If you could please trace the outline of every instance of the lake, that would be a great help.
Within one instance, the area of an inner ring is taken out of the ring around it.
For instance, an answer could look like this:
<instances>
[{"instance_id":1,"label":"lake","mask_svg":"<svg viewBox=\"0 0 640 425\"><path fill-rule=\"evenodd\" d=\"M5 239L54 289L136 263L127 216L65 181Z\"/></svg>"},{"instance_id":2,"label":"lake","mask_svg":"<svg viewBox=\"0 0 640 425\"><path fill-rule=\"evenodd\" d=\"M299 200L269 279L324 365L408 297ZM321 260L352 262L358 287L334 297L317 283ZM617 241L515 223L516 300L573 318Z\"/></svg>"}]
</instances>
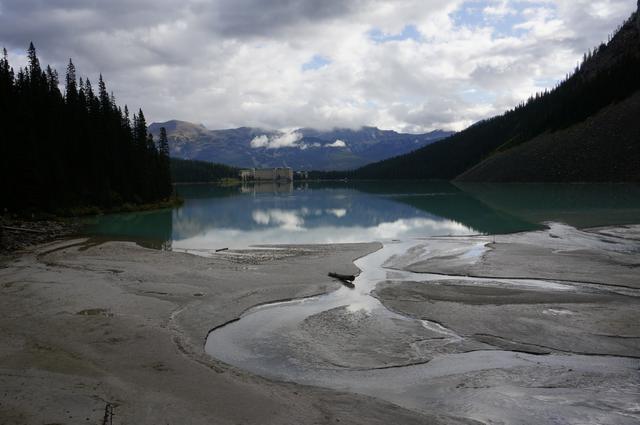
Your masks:
<instances>
[{"instance_id":1,"label":"lake","mask_svg":"<svg viewBox=\"0 0 640 425\"><path fill-rule=\"evenodd\" d=\"M86 229L87 234L113 239L134 241L148 247L206 254L210 249L239 248L263 244L339 243L401 240L430 236L509 233L537 229L545 222L557 221L580 227L640 222L640 186L621 184L472 184L456 185L446 182L390 182L370 181L366 182L344 182L272 183L225 187L213 185L183 185L176 188L185 203L176 209L106 215L90 219Z\"/></svg>"}]
</instances>

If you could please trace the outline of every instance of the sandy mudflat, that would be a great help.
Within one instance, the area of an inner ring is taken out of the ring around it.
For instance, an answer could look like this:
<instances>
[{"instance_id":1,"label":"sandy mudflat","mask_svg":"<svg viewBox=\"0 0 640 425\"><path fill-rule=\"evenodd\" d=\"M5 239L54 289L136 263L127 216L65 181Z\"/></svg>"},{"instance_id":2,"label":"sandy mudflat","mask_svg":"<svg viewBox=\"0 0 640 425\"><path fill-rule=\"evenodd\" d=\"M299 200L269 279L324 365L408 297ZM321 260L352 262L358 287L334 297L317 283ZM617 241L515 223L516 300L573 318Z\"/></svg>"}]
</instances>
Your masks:
<instances>
[{"instance_id":1,"label":"sandy mudflat","mask_svg":"<svg viewBox=\"0 0 640 425\"><path fill-rule=\"evenodd\" d=\"M380 249L380 244L310 245L221 252L210 258L182 253L149 250L130 243L77 240L52 243L0 261L0 424L103 424L106 406L114 407L113 424L278 424L573 423L631 424L640 422L640 226L621 226L583 231L553 223L548 230L503 236L428 238L389 258L374 294L386 308L403 316L375 315L365 310L350 311L340 306L308 316L293 331L292 347L281 349L293 356L300 350L314 369L298 379L313 386L269 380L214 360L203 351L208 331L236 319L253 306L329 292L342 286L326 276L328 270L350 275L358 272L353 260Z\"/></svg>"},{"instance_id":2,"label":"sandy mudflat","mask_svg":"<svg viewBox=\"0 0 640 425\"><path fill-rule=\"evenodd\" d=\"M406 281L401 283L383 282L377 286L375 294L388 308L406 315L439 323L470 339L504 349L535 353L567 353L640 358L640 226L580 230L558 224L552 224L548 230L510 235L439 240L434 238L387 262L386 267L415 272L442 274L442 279L433 278L427 283ZM476 247L480 243L486 246L477 256L459 255L460 246Z\"/></svg>"},{"instance_id":3,"label":"sandy mudflat","mask_svg":"<svg viewBox=\"0 0 640 425\"><path fill-rule=\"evenodd\" d=\"M463 415L483 421L500 423L617 424L640 424L640 261L640 226L627 226L581 230L558 224L550 224L550 230L492 237L428 239L405 254L390 259L386 264L388 268L421 273L410 276L431 274L428 281L381 282L373 294L388 308L405 316L438 324L458 336L458 343L483 343L485 347L450 356L441 356L423 367L425 375L432 374L426 397L401 400L402 405L445 405ZM486 245L482 253L475 249L479 243ZM413 386L414 393L419 392L419 386Z\"/></svg>"},{"instance_id":4,"label":"sandy mudflat","mask_svg":"<svg viewBox=\"0 0 640 425\"><path fill-rule=\"evenodd\" d=\"M378 248L379 244L289 247L278 251L230 252L206 258L186 254L148 250L130 243L114 242L98 244L83 239L45 245L19 256L1 259L0 267L0 424L103 424L107 403L114 406L113 424L281 424L350 423L357 424L424 423L426 417L372 398L291 384L271 382L219 363L204 354L204 340L210 329L238 317L247 308L265 302L307 296L332 290L341 285L326 276L328 270L351 274L359 272L351 261Z\"/></svg>"}]
</instances>

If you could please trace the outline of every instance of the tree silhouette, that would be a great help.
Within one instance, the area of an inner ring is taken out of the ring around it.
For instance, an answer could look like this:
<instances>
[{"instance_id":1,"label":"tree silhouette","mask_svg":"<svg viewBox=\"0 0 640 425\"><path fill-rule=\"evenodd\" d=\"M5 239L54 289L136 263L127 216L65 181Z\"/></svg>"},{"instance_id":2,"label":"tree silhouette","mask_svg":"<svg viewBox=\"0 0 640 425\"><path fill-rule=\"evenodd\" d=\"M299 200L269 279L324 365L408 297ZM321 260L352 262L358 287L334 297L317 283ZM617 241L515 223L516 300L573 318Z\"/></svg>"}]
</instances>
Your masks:
<instances>
[{"instance_id":1,"label":"tree silhouette","mask_svg":"<svg viewBox=\"0 0 640 425\"><path fill-rule=\"evenodd\" d=\"M70 58L66 71L64 96L59 88L59 76L49 65L42 69L33 42L27 50L28 66L14 75L5 48L0 63L0 186L3 195L0 199L0 212L53 211L86 206L114 207L127 203L153 202L169 197L171 192L169 160L158 153L158 149L149 137L143 112L139 111L132 128L128 108L121 109L116 105L114 95L108 93L106 83L100 74L96 97L89 79L77 78L75 66Z\"/></svg>"}]
</instances>

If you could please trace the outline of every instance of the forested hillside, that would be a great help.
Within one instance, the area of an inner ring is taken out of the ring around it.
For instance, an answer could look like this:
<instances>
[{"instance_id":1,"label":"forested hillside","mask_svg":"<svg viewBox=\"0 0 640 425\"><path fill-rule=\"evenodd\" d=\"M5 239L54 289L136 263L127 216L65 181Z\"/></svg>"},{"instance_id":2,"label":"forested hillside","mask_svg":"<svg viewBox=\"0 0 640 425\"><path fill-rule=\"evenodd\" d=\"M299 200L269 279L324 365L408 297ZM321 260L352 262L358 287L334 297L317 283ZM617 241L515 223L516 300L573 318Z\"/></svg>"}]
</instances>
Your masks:
<instances>
[{"instance_id":1,"label":"forested hillside","mask_svg":"<svg viewBox=\"0 0 640 425\"><path fill-rule=\"evenodd\" d=\"M640 181L640 123L637 119L640 115L640 90L633 95L620 102L608 106L582 122L562 130L543 134L523 144L501 152L497 152L456 178L456 181L477 182L585 182Z\"/></svg>"},{"instance_id":2,"label":"forested hillside","mask_svg":"<svg viewBox=\"0 0 640 425\"><path fill-rule=\"evenodd\" d=\"M171 173L173 182L177 183L204 182L211 182L221 180L227 178L238 178L239 173L239 169L221 164L192 160L186 160L175 158L171 158Z\"/></svg>"},{"instance_id":3,"label":"forested hillside","mask_svg":"<svg viewBox=\"0 0 640 425\"><path fill-rule=\"evenodd\" d=\"M504 114L476 124L467 129L448 138L408 154L366 166L355 171L352 176L358 178L453 179L496 153L508 151L543 134L551 134L583 122L604 108L628 98L640 89L640 28L637 11L615 34L607 44L602 44L592 51L586 54L582 63L573 73L552 90L537 94L525 103ZM545 175L543 179L533 175L541 163L530 163L526 164L532 172L528 174L528 179L551 181L623 181L630 178L628 173L616 172L616 170L627 170L638 162L640 140L635 140L635 148L615 150L627 154L608 158L605 166L612 167L614 171L602 177L590 171L591 167L604 165L591 162L575 162L570 174ZM562 149L563 155L580 155L581 141L568 138L580 136L581 132L566 132L563 138L556 138L554 143L570 143L571 149ZM600 134L598 139L592 142L600 145L597 150L606 150L607 143L614 143L621 133ZM539 152L536 157L527 157L532 161L553 161L557 159ZM500 181L523 180L518 177L518 165L514 164L512 174ZM634 119L631 126L620 130L633 132L640 123ZM480 180L489 178L492 171L485 167L482 176L476 175ZM632 137L631 133L624 133L623 137ZM633 112L639 117L640 111Z\"/></svg>"},{"instance_id":4,"label":"forested hillside","mask_svg":"<svg viewBox=\"0 0 640 425\"><path fill-rule=\"evenodd\" d=\"M54 211L75 207L94 206L111 208L126 203L142 203L153 202L169 197L172 191L169 167L169 152L166 138L157 145L148 131L142 109L131 118L126 105L123 110L117 105L113 94L108 92L103 77L99 77L96 94L89 79L77 78L74 65L70 59L64 80L65 92L61 92L58 73L49 66L42 68L32 43L28 50L28 66L15 72L11 67L5 49L0 60L0 187L0 208L1 212Z\"/></svg>"}]
</instances>

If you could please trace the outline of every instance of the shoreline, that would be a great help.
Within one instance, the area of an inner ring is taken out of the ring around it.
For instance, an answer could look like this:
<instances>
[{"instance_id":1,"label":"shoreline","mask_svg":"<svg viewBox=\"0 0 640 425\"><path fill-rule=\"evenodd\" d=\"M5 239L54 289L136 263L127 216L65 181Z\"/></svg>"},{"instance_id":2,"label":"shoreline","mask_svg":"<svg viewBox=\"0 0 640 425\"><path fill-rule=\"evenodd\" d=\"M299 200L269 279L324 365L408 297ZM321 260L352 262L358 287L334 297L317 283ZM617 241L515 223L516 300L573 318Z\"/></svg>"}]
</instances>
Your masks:
<instances>
[{"instance_id":1,"label":"shoreline","mask_svg":"<svg viewBox=\"0 0 640 425\"><path fill-rule=\"evenodd\" d=\"M79 222L78 218L58 218L47 220L25 220L0 216L0 256L5 255L18 255L20 251L33 247L37 245L56 241L60 241L77 235L82 227L82 223Z\"/></svg>"},{"instance_id":2,"label":"shoreline","mask_svg":"<svg viewBox=\"0 0 640 425\"><path fill-rule=\"evenodd\" d=\"M104 414L105 402L115 407L115 423L156 423L161 419L178 425L187 417L194 423L308 423L312 422L373 423L476 423L470 419L455 418L436 410L427 412L397 407L399 402L382 401L380 394L356 394L263 378L212 358L203 351L208 333L237 319L257 305L327 294L342 286L325 275L328 270L355 274L358 267L352 262L381 248L379 244L360 244L281 246L280 250L256 249L256 261L247 261L222 254L203 257L175 252L149 250L129 242L93 243L85 238L54 242L29 249L20 256L0 257L0 302L7 316L0 319L0 329L10 338L0 346L0 384L19 395L18 401L1 397L0 417L5 423L36 424L52 422L75 423L84 415L96 422ZM393 300L403 298L404 284L384 304L408 317L423 314ZM618 226L607 226L601 232L626 232ZM66 416L56 411L56 405L70 406ZM518 234L507 234L498 239L519 238ZM389 287L382 284L375 291L388 291ZM49 391L45 394L40 387L44 381ZM447 261L438 260L439 267L447 267ZM85 390L74 389L79 381ZM250 404L256 414L245 411ZM158 410L150 414L146 406ZM492 236L469 237L475 240Z\"/></svg>"},{"instance_id":3,"label":"shoreline","mask_svg":"<svg viewBox=\"0 0 640 425\"><path fill-rule=\"evenodd\" d=\"M9 255L40 244L53 242L74 237L90 237L80 232L85 225L81 220L102 215L138 212L153 211L174 208L183 204L184 200L180 198L173 198L168 200L153 203L141 204L124 204L118 207L107 209L102 209L98 207L89 207L71 208L61 213L52 214L52 213L35 212L29 217L8 214L0 215L0 254Z\"/></svg>"}]
</instances>

